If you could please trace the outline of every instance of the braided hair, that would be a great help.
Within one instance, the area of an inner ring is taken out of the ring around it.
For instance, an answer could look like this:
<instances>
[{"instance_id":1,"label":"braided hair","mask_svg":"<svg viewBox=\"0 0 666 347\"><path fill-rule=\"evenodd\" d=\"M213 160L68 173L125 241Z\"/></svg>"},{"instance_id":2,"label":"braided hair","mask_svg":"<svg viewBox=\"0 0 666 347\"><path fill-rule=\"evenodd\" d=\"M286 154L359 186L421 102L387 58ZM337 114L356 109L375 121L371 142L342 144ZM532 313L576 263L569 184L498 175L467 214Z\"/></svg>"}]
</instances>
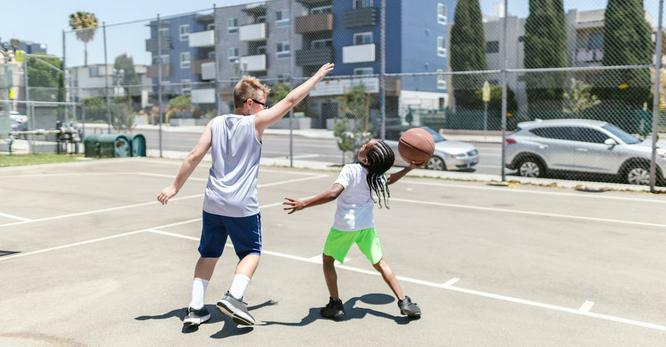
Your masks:
<instances>
[{"instance_id":1,"label":"braided hair","mask_svg":"<svg viewBox=\"0 0 666 347\"><path fill-rule=\"evenodd\" d=\"M390 195L386 177L384 175L387 170L391 168L395 160L394 153L390 147L383 141L377 140L376 144L367 154L367 164L361 163L368 170L368 174L366 178L369 187L371 191L371 197L374 202L378 203L380 208L382 207L382 200L383 198L385 208L389 208L388 203L388 199ZM377 197L377 202L372 195L373 191Z\"/></svg>"}]
</instances>

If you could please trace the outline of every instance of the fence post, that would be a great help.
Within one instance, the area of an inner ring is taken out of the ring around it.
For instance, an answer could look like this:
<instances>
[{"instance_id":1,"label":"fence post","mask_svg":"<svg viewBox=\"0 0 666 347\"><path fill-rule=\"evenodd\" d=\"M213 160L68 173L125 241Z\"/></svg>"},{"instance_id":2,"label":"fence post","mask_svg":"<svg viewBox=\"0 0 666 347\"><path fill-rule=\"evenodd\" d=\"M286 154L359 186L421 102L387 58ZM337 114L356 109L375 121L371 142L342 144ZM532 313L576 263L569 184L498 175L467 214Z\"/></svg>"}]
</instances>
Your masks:
<instances>
[{"instance_id":1,"label":"fence post","mask_svg":"<svg viewBox=\"0 0 666 347\"><path fill-rule=\"evenodd\" d=\"M662 25L663 11L663 0L660 0L659 5L659 12L658 19L659 17L655 57L655 77L654 88L653 105L652 128L652 148L650 168L650 192L656 192L655 186L656 182L656 147L658 126L657 121L659 115L660 83L662 63L662 47L663 43L662 41L663 29Z\"/></svg>"},{"instance_id":2,"label":"fence post","mask_svg":"<svg viewBox=\"0 0 666 347\"><path fill-rule=\"evenodd\" d=\"M508 0L504 0L504 8L503 27L502 42L503 40L502 55L502 92L501 115L501 161L500 165L501 171L501 180L503 183L506 179L505 174L505 147L507 115L507 75L507 31L508 9Z\"/></svg>"},{"instance_id":3,"label":"fence post","mask_svg":"<svg viewBox=\"0 0 666 347\"><path fill-rule=\"evenodd\" d=\"M385 140L386 107L385 92L385 60L386 46L385 24L386 14L385 16L386 8L386 0L381 0L380 19L380 89L380 118L381 122L380 127L380 139Z\"/></svg>"},{"instance_id":4,"label":"fence post","mask_svg":"<svg viewBox=\"0 0 666 347\"><path fill-rule=\"evenodd\" d=\"M293 39L293 32L295 27L295 23L291 23L294 19L293 12L293 0L289 0L289 11L290 21L289 34L290 56L290 66L289 87L290 91L293 87L294 63L294 56L295 51ZM293 169L293 158L294 154L293 147L293 124L294 112L293 108L289 110L289 157L290 163L289 167Z\"/></svg>"},{"instance_id":5,"label":"fence post","mask_svg":"<svg viewBox=\"0 0 666 347\"><path fill-rule=\"evenodd\" d=\"M157 84L158 92L158 102L159 124L159 128L158 132L159 138L159 157L163 159L163 142L162 125L163 121L162 102L162 68L161 43L162 39L160 30L161 28L160 16L158 12L157 17L156 26L157 46L158 66L157 64L158 76L158 80Z\"/></svg>"},{"instance_id":6,"label":"fence post","mask_svg":"<svg viewBox=\"0 0 666 347\"><path fill-rule=\"evenodd\" d=\"M107 133L111 133L111 127L112 119L110 103L109 86L108 59L107 50L106 29L106 25L104 21L102 25L103 27L103 35L104 55L104 59L105 87L106 103L107 113Z\"/></svg>"}]
</instances>

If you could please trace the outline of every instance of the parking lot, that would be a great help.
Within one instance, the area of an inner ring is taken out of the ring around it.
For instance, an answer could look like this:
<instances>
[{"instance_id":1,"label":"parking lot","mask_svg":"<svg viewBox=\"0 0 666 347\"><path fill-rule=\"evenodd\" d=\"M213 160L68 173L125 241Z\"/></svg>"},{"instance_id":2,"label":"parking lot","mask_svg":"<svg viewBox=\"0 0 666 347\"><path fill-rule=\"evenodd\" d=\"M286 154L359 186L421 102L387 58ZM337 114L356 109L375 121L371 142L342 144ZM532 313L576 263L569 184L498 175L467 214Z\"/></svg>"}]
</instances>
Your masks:
<instances>
[{"instance_id":1,"label":"parking lot","mask_svg":"<svg viewBox=\"0 0 666 347\"><path fill-rule=\"evenodd\" d=\"M199 232L202 199L209 163L202 163L177 197L164 207L155 202L156 193L173 179L180 162L155 159L124 159L0 169L0 306L6 309L0 320L0 346L209 345L227 342L239 345L540 345L658 346L666 339L665 257L666 201L661 195L616 192L588 193L562 189L523 186L496 187L483 184L407 177L391 187L390 209L377 209L375 217L386 260L397 274L406 293L422 306L423 318L412 322L402 317L389 290L361 253L353 248L348 261L338 270L340 291L349 318L339 323L319 318L318 308L329 300L318 259L336 207L333 203L288 215L280 208L284 197L308 197L330 186L338 172L263 167L258 181L263 226L264 256L245 297L258 323L253 327L239 327L218 312L213 304L227 290L237 260L228 247L209 286L206 301L214 317L195 331L183 330L181 319L189 298Z\"/></svg>"}]
</instances>

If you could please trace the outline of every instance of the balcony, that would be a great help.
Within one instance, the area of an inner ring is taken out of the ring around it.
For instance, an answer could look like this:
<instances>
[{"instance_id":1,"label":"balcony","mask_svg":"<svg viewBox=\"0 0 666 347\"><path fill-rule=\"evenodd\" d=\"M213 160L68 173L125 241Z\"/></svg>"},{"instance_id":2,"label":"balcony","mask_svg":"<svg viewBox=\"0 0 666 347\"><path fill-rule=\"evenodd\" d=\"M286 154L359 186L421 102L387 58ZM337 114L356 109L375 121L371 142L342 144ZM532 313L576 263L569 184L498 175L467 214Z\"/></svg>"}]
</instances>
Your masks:
<instances>
[{"instance_id":1,"label":"balcony","mask_svg":"<svg viewBox=\"0 0 666 347\"><path fill-rule=\"evenodd\" d=\"M210 30L201 32L193 33L189 33L189 46L194 48L199 47L211 47L215 45L215 39L214 30Z\"/></svg>"},{"instance_id":2,"label":"balcony","mask_svg":"<svg viewBox=\"0 0 666 347\"><path fill-rule=\"evenodd\" d=\"M314 33L314 32L331 31L333 30L333 14L328 13L326 14L321 14L302 16L295 18L295 31L297 34Z\"/></svg>"},{"instance_id":3,"label":"balcony","mask_svg":"<svg viewBox=\"0 0 666 347\"><path fill-rule=\"evenodd\" d=\"M202 74L204 70L204 65L207 64L216 62L212 59L201 59L199 60L194 60L192 63L192 73L195 74Z\"/></svg>"},{"instance_id":4,"label":"balcony","mask_svg":"<svg viewBox=\"0 0 666 347\"><path fill-rule=\"evenodd\" d=\"M300 3L307 7L315 7L328 5L332 5L333 0L295 0Z\"/></svg>"},{"instance_id":5,"label":"balcony","mask_svg":"<svg viewBox=\"0 0 666 347\"><path fill-rule=\"evenodd\" d=\"M377 17L377 9L373 7L367 8L362 8L350 10L345 12L343 22L345 28L351 28L365 26L375 26Z\"/></svg>"},{"instance_id":6,"label":"balcony","mask_svg":"<svg viewBox=\"0 0 666 347\"><path fill-rule=\"evenodd\" d=\"M241 70L245 72L266 71L266 57L265 53L260 55L246 56L240 58Z\"/></svg>"},{"instance_id":7,"label":"balcony","mask_svg":"<svg viewBox=\"0 0 666 347\"><path fill-rule=\"evenodd\" d=\"M212 62L208 62L201 64L201 73L202 77L200 77L204 80L208 80L215 79L216 77L216 65L214 61L210 61Z\"/></svg>"},{"instance_id":8,"label":"balcony","mask_svg":"<svg viewBox=\"0 0 666 347\"><path fill-rule=\"evenodd\" d=\"M206 103L208 104L215 103L215 88L207 88L205 89L192 89L190 93L191 97L191 102L196 104L201 103Z\"/></svg>"},{"instance_id":9,"label":"balcony","mask_svg":"<svg viewBox=\"0 0 666 347\"><path fill-rule=\"evenodd\" d=\"M149 66L148 66L146 75L150 78L158 78L158 73L159 65L151 65ZM162 69L162 76L161 76L163 79L170 76L170 64L163 64L161 65Z\"/></svg>"},{"instance_id":10,"label":"balcony","mask_svg":"<svg viewBox=\"0 0 666 347\"><path fill-rule=\"evenodd\" d=\"M266 40L267 36L266 27L266 23L259 23L255 24L245 25L239 28L239 41L261 41Z\"/></svg>"},{"instance_id":11,"label":"balcony","mask_svg":"<svg viewBox=\"0 0 666 347\"><path fill-rule=\"evenodd\" d=\"M146 51L151 52L156 52L158 49L157 38L149 38L151 39L146 39ZM167 52L169 51L171 46L171 42L170 38L164 37L163 37L161 41L161 48L162 52Z\"/></svg>"},{"instance_id":12,"label":"balcony","mask_svg":"<svg viewBox=\"0 0 666 347\"><path fill-rule=\"evenodd\" d=\"M316 65L314 66L322 65L329 62L333 62L333 49L330 47L323 47L325 48L309 49L302 49L296 51L296 57L295 64L299 66L309 66Z\"/></svg>"},{"instance_id":13,"label":"balcony","mask_svg":"<svg viewBox=\"0 0 666 347\"><path fill-rule=\"evenodd\" d=\"M343 63L352 63L371 62L375 61L376 44L365 44L363 45L357 45L347 46L343 47Z\"/></svg>"}]
</instances>

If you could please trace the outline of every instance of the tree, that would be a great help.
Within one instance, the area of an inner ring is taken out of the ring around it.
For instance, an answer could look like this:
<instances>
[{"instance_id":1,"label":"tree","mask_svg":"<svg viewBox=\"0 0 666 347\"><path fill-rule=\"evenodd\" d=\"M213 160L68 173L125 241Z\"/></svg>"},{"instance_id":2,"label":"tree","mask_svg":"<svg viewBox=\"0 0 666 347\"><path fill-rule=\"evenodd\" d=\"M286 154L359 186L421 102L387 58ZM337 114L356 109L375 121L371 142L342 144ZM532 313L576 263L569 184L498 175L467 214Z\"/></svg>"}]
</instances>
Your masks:
<instances>
[{"instance_id":1,"label":"tree","mask_svg":"<svg viewBox=\"0 0 666 347\"><path fill-rule=\"evenodd\" d=\"M338 139L338 147L343 153L343 165L345 152L350 151L356 152L360 147L364 143L372 137L371 126L369 119L369 113L372 102L372 98L366 93L364 84L355 86L340 98L341 106L343 112L343 116L335 121L334 128L334 134ZM354 125L349 130L349 119L354 119Z\"/></svg>"},{"instance_id":2,"label":"tree","mask_svg":"<svg viewBox=\"0 0 666 347\"><path fill-rule=\"evenodd\" d=\"M69 24L73 31L75 29L76 37L84 43L84 66L87 66L87 60L88 56L87 51L87 46L88 42L92 41L98 27L98 21L94 13L82 11L78 11L69 15Z\"/></svg>"},{"instance_id":3,"label":"tree","mask_svg":"<svg viewBox=\"0 0 666 347\"><path fill-rule=\"evenodd\" d=\"M27 61L28 71L28 76L30 91L30 98L35 101L54 101L63 100L64 96L63 79L63 73L56 70L63 70L62 59L52 56L42 56L38 57L29 57Z\"/></svg>"},{"instance_id":4,"label":"tree","mask_svg":"<svg viewBox=\"0 0 666 347\"><path fill-rule=\"evenodd\" d=\"M565 67L567 63L567 42L566 25L562 0L529 0L529 15L525 24L524 49L524 66L529 69L536 68L548 68ZM547 72L545 73L525 73L529 106L535 108L550 108L560 110L564 84L564 78L562 72Z\"/></svg>"},{"instance_id":5,"label":"tree","mask_svg":"<svg viewBox=\"0 0 666 347\"><path fill-rule=\"evenodd\" d=\"M140 93L140 78L136 73L133 58L125 53L116 57L114 63L114 85L121 85L125 91L126 99L129 112L133 112L132 101L132 97L133 97Z\"/></svg>"},{"instance_id":6,"label":"tree","mask_svg":"<svg viewBox=\"0 0 666 347\"><path fill-rule=\"evenodd\" d=\"M604 66L631 65L650 65L654 49L651 39L651 28L645 18L645 13L642 0L609 0L605 11L604 42L603 46L604 54L602 62ZM632 108L641 108L650 98L650 69L612 70L605 74L604 83L601 87L601 98L608 100L617 100Z\"/></svg>"},{"instance_id":7,"label":"tree","mask_svg":"<svg viewBox=\"0 0 666 347\"><path fill-rule=\"evenodd\" d=\"M180 95L170 100L168 104L167 109L165 114L166 122L168 122L171 117L177 112L188 112L192 110L192 106L191 97L188 95Z\"/></svg>"},{"instance_id":8,"label":"tree","mask_svg":"<svg viewBox=\"0 0 666 347\"><path fill-rule=\"evenodd\" d=\"M479 0L460 0L456 7L453 27L451 30L451 58L450 62L452 71L474 71L486 69L485 45L484 30ZM473 109L482 107L482 100L476 97L475 92L483 85L483 77L476 75L453 75L452 78L456 107L463 108Z\"/></svg>"},{"instance_id":9,"label":"tree","mask_svg":"<svg viewBox=\"0 0 666 347\"><path fill-rule=\"evenodd\" d=\"M269 98L273 104L277 103L278 102L284 98L290 91L289 85L283 82L279 82L272 86L269 94Z\"/></svg>"},{"instance_id":10,"label":"tree","mask_svg":"<svg viewBox=\"0 0 666 347\"><path fill-rule=\"evenodd\" d=\"M571 78L571 89L565 92L563 97L564 101L564 112L570 113L577 117L581 117L583 111L599 104L600 102L596 95L592 95L592 86L582 81Z\"/></svg>"}]
</instances>

